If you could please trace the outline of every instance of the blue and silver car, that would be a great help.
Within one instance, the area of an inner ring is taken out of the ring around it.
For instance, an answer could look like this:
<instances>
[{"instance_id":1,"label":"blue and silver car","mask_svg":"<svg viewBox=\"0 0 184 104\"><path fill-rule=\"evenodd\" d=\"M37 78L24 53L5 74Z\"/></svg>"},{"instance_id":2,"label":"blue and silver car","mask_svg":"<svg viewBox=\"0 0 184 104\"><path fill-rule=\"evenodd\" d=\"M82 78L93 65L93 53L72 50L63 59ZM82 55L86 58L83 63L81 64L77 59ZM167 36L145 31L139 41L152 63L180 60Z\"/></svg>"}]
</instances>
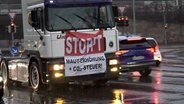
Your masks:
<instances>
[{"instance_id":1,"label":"blue and silver car","mask_svg":"<svg viewBox=\"0 0 184 104\"><path fill-rule=\"evenodd\" d=\"M119 46L120 50L116 52L116 54L119 58L121 65L121 72L127 72L139 71L139 73L143 76L148 76L151 72L152 71L150 67L155 66L156 66L156 60L154 60L154 53L156 50L145 38L138 36L119 36Z\"/></svg>"}]
</instances>

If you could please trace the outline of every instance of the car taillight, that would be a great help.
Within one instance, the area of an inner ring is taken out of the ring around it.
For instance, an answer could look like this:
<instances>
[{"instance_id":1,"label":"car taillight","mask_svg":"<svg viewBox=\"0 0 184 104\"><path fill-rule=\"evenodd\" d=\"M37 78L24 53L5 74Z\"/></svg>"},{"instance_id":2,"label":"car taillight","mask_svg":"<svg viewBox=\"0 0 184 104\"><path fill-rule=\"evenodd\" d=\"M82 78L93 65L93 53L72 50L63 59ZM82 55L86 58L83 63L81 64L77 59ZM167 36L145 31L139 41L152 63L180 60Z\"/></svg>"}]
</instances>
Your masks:
<instances>
[{"instance_id":1,"label":"car taillight","mask_svg":"<svg viewBox=\"0 0 184 104\"><path fill-rule=\"evenodd\" d=\"M159 47L157 45L155 48L155 52L159 51Z\"/></svg>"},{"instance_id":2,"label":"car taillight","mask_svg":"<svg viewBox=\"0 0 184 104\"><path fill-rule=\"evenodd\" d=\"M117 56L119 56L123 54L128 52L128 50L122 50L118 51L114 54Z\"/></svg>"},{"instance_id":3,"label":"car taillight","mask_svg":"<svg viewBox=\"0 0 184 104\"><path fill-rule=\"evenodd\" d=\"M151 52L155 52L159 51L159 47L157 45L156 47L146 49Z\"/></svg>"},{"instance_id":4,"label":"car taillight","mask_svg":"<svg viewBox=\"0 0 184 104\"><path fill-rule=\"evenodd\" d=\"M148 48L147 50L151 52L155 52L155 48Z\"/></svg>"}]
</instances>

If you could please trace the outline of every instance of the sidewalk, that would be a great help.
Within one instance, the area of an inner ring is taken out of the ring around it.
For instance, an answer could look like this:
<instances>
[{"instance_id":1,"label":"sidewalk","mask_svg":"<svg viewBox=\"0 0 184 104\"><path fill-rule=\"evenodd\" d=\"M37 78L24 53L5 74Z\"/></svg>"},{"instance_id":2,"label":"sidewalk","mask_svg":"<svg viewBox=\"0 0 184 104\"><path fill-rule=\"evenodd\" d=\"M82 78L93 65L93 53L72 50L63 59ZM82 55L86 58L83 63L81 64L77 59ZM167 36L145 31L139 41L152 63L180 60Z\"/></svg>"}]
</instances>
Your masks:
<instances>
[{"instance_id":1,"label":"sidewalk","mask_svg":"<svg viewBox=\"0 0 184 104\"><path fill-rule=\"evenodd\" d=\"M166 45L168 46L164 45L160 45L160 49L176 49L183 48L184 50L184 44L182 45Z\"/></svg>"},{"instance_id":2,"label":"sidewalk","mask_svg":"<svg viewBox=\"0 0 184 104\"><path fill-rule=\"evenodd\" d=\"M180 50L184 51L184 45L169 45L167 46L160 46L160 50L162 55L162 64L175 66L179 66L183 65L184 67L184 53L180 54L179 54L172 55L178 57L179 55L179 58L175 58L171 57L173 58L164 57L166 54L172 52L176 50Z\"/></svg>"},{"instance_id":3,"label":"sidewalk","mask_svg":"<svg viewBox=\"0 0 184 104\"><path fill-rule=\"evenodd\" d=\"M184 50L184 45L170 45L164 46L166 45L161 45L160 48L161 53L164 54L166 52L168 52L176 50ZM180 56L184 56L184 52L183 55Z\"/></svg>"}]
</instances>

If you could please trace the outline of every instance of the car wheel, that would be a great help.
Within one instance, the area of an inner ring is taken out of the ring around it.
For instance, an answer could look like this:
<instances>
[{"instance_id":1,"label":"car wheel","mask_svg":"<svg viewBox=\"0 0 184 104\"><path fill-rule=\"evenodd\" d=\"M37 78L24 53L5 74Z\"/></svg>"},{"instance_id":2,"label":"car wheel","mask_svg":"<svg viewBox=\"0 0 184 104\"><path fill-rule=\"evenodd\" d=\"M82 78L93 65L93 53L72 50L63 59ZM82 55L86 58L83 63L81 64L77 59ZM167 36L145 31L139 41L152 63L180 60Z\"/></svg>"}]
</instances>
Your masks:
<instances>
[{"instance_id":1,"label":"car wheel","mask_svg":"<svg viewBox=\"0 0 184 104\"><path fill-rule=\"evenodd\" d=\"M156 67L160 67L161 62L159 61L156 62Z\"/></svg>"},{"instance_id":2,"label":"car wheel","mask_svg":"<svg viewBox=\"0 0 184 104\"><path fill-rule=\"evenodd\" d=\"M150 74L152 70L150 68L146 68L144 69L139 71L139 73L143 76L149 76L149 74Z\"/></svg>"},{"instance_id":3,"label":"car wheel","mask_svg":"<svg viewBox=\"0 0 184 104\"><path fill-rule=\"evenodd\" d=\"M8 68L5 60L2 60L0 64L0 68L2 72L3 81L3 85L8 85Z\"/></svg>"}]
</instances>

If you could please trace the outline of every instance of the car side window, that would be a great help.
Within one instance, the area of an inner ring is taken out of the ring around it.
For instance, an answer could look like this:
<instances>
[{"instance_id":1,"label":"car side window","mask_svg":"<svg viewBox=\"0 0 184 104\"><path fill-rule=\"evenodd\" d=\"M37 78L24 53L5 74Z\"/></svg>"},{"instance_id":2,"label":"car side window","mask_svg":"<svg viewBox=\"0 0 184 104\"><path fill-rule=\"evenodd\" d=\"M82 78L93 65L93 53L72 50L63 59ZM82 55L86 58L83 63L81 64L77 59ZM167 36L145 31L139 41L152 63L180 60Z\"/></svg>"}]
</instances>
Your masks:
<instances>
[{"instance_id":1,"label":"car side window","mask_svg":"<svg viewBox=\"0 0 184 104\"><path fill-rule=\"evenodd\" d=\"M147 40L147 41L150 45L155 47L156 46L157 46L156 42L153 40Z\"/></svg>"}]
</instances>

